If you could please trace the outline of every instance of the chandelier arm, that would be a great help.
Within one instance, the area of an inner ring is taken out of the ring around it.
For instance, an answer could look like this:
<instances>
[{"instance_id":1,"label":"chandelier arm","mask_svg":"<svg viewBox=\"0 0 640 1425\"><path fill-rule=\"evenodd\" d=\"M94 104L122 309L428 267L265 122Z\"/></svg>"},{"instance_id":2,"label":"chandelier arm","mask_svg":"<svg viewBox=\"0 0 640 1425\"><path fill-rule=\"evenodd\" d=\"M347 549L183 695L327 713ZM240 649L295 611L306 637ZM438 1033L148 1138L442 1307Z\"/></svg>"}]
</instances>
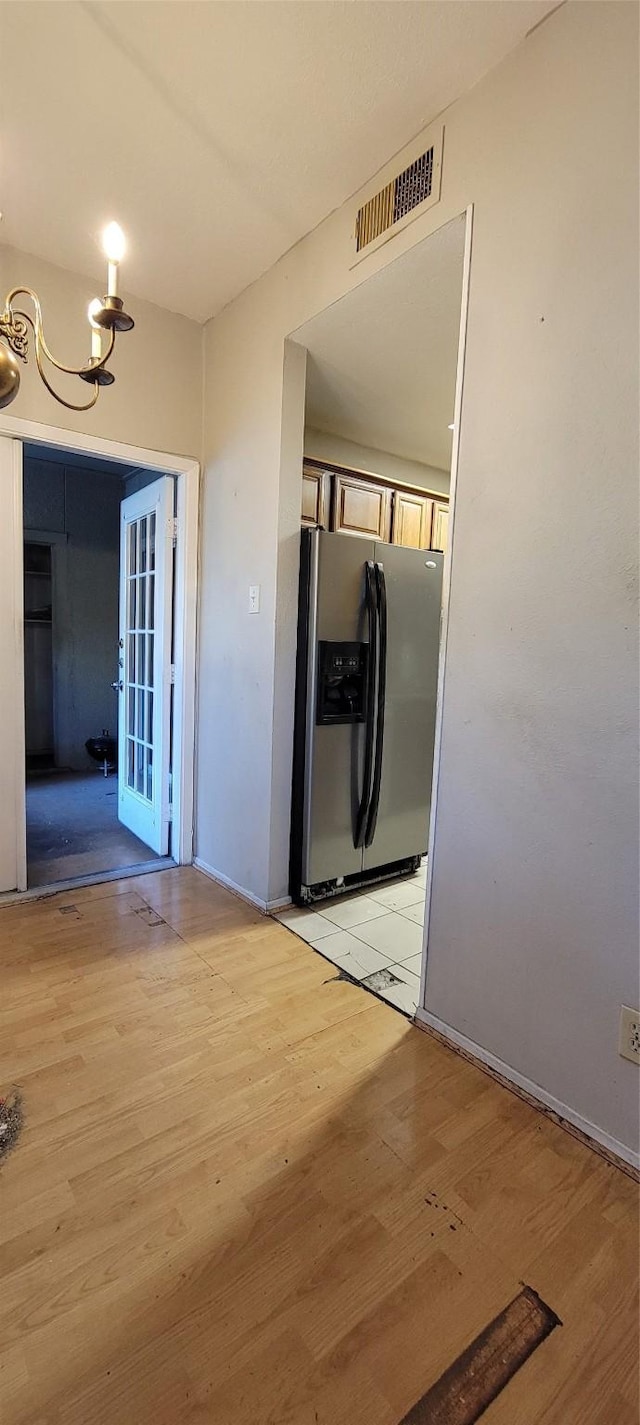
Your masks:
<instances>
[{"instance_id":1,"label":"chandelier arm","mask_svg":"<svg viewBox=\"0 0 640 1425\"><path fill-rule=\"evenodd\" d=\"M86 362L81 368L73 368L63 365L54 358L45 341L41 318L35 329L36 346L40 347L51 364L60 371L72 375L79 375L88 369ZM116 334L115 329L111 329L109 343L105 354L90 368L94 371L104 368L111 355L114 348ZM84 409L83 406L77 409Z\"/></svg>"},{"instance_id":2,"label":"chandelier arm","mask_svg":"<svg viewBox=\"0 0 640 1425\"><path fill-rule=\"evenodd\" d=\"M58 370L66 374L77 375L88 369L86 362L81 368L73 368L60 363L53 355L47 345L44 334L41 304L37 295L33 290L27 287L16 287L7 294L5 310L28 321L34 332L36 356L40 346L49 362ZM36 314L35 320L27 313L21 310L14 313L12 304L14 299L21 295L26 295L32 300ZM104 368L111 355L115 344L116 331L112 328L110 332L110 338L106 353L90 368L94 371ZM90 407L84 406L70 406L71 409L84 410ZM38 368L42 376L41 364L38 361Z\"/></svg>"},{"instance_id":3,"label":"chandelier arm","mask_svg":"<svg viewBox=\"0 0 640 1425\"><path fill-rule=\"evenodd\" d=\"M10 312L12 318L16 317L21 318L29 324L33 331L35 338L36 330L36 325L34 319L30 314L19 309L15 311L10 305L9 301L8 301L4 312Z\"/></svg>"},{"instance_id":4,"label":"chandelier arm","mask_svg":"<svg viewBox=\"0 0 640 1425\"><path fill-rule=\"evenodd\" d=\"M81 412L89 410L96 404L100 391L100 387L96 382L94 385L94 393L91 399L87 402L83 404L76 404L70 402L58 394L50 383L43 368L39 345L36 340L35 351L35 357L38 370L41 378L44 384L50 393L57 401L68 409ZM80 373L70 371L70 368L60 368L69 372L69 374L78 374Z\"/></svg>"}]
</instances>

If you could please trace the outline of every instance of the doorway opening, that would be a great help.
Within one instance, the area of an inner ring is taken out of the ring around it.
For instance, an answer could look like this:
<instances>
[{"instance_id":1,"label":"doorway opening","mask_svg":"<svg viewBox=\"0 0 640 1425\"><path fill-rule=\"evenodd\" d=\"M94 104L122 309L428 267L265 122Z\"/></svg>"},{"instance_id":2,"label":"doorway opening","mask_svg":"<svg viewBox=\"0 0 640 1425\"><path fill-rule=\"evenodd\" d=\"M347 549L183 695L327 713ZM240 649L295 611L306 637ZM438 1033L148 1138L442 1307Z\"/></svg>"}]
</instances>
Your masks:
<instances>
[{"instance_id":1,"label":"doorway opening","mask_svg":"<svg viewBox=\"0 0 640 1425\"><path fill-rule=\"evenodd\" d=\"M25 443L23 451L24 667L27 884L28 890L81 878L135 869L156 869L171 862L171 732L175 478L156 470L76 453L62 447Z\"/></svg>"},{"instance_id":2,"label":"doorway opening","mask_svg":"<svg viewBox=\"0 0 640 1425\"><path fill-rule=\"evenodd\" d=\"M412 1017L422 1002L439 746L453 507L458 441L471 226L469 213L454 218L291 334L290 341L303 350L305 415L300 477L301 547L289 893L295 905L279 912L279 919L346 974ZM324 683L331 701L325 716Z\"/></svg>"}]
</instances>

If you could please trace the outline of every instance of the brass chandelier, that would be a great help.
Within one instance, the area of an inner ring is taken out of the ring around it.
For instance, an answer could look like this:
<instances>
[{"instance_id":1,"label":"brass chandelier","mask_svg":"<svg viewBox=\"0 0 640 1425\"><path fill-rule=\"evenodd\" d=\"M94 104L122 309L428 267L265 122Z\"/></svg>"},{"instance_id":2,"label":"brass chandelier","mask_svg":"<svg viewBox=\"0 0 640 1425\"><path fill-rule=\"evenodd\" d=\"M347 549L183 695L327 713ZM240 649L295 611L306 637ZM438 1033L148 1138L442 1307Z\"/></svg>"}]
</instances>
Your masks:
<instances>
[{"instance_id":1,"label":"brass chandelier","mask_svg":"<svg viewBox=\"0 0 640 1425\"><path fill-rule=\"evenodd\" d=\"M106 367L115 346L116 333L133 329L134 321L124 310L122 299L118 295L118 281L119 265L125 252L125 237L118 223L111 222L103 232L103 247L108 263L107 294L102 298L96 298L89 304L88 317L91 330L91 354L89 359L79 368L64 365L53 356L44 337L42 311L39 297L30 287L15 287L6 296L4 309L0 314L0 408L9 405L17 395L20 383L20 361L27 362L30 327L33 333L35 361L41 378L48 391L61 404L69 409L79 411L89 410L95 405L102 386L112 385L115 377ZM93 387L93 393L88 401L77 404L66 399L55 390L45 369L45 361L60 372L76 376ZM33 305L34 315L15 306L16 299L27 296ZM107 335L106 348L103 352L103 332Z\"/></svg>"}]
</instances>

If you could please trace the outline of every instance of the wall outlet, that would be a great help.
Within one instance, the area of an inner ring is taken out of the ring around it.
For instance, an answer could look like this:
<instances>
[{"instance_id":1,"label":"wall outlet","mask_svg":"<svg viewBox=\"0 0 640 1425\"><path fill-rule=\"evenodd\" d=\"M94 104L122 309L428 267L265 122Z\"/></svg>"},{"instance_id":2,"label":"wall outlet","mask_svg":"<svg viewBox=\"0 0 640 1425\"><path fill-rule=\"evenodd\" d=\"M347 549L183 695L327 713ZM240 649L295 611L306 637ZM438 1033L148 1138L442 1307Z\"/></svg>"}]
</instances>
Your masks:
<instances>
[{"instance_id":1,"label":"wall outlet","mask_svg":"<svg viewBox=\"0 0 640 1425\"><path fill-rule=\"evenodd\" d=\"M259 613L260 605L260 585L255 585L253 586L249 586L249 613L255 614Z\"/></svg>"},{"instance_id":2,"label":"wall outlet","mask_svg":"<svg viewBox=\"0 0 640 1425\"><path fill-rule=\"evenodd\" d=\"M623 1005L621 1009L619 1035L619 1054L626 1059L640 1065L640 1011Z\"/></svg>"}]
</instances>

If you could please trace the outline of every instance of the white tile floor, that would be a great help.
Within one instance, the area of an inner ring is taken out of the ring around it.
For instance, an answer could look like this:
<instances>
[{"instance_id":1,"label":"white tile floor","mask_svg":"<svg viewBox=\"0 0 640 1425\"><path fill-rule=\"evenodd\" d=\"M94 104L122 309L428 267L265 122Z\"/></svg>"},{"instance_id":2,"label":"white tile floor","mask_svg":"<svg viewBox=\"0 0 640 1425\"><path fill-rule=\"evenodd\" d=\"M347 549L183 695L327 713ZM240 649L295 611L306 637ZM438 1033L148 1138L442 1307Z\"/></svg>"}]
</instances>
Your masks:
<instances>
[{"instance_id":1,"label":"white tile floor","mask_svg":"<svg viewBox=\"0 0 640 1425\"><path fill-rule=\"evenodd\" d=\"M407 1014L414 1015L418 1003L426 884L426 860L417 873L408 878L388 883L308 909L291 907L279 913L277 918L334 964Z\"/></svg>"}]
</instances>

